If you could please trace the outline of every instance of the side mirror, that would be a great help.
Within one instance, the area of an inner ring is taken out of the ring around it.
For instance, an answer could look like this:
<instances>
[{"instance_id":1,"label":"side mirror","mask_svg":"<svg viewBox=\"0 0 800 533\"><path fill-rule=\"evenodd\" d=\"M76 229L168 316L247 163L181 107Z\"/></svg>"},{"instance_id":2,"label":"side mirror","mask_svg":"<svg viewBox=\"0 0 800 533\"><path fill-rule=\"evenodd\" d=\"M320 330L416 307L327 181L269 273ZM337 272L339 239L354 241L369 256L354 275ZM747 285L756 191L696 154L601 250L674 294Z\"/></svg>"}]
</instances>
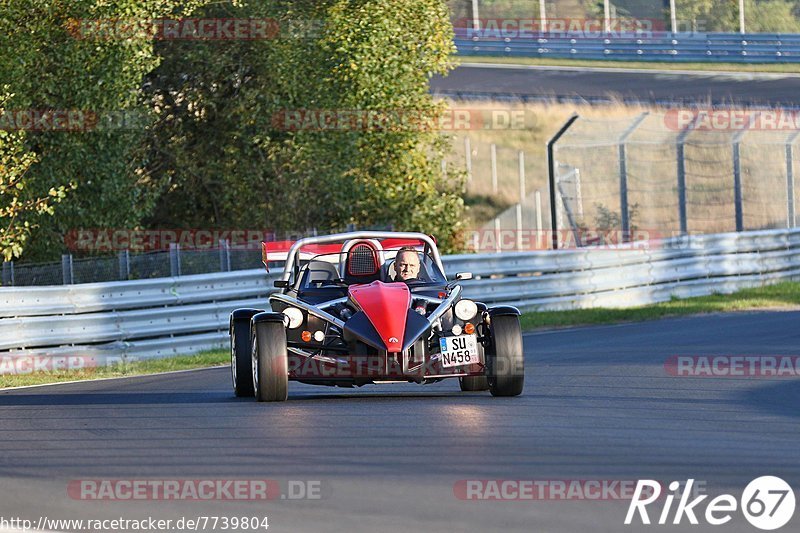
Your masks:
<instances>
[{"instance_id":1,"label":"side mirror","mask_svg":"<svg viewBox=\"0 0 800 533\"><path fill-rule=\"evenodd\" d=\"M291 285L288 281L283 280L275 280L273 284L275 288L287 288Z\"/></svg>"},{"instance_id":2,"label":"side mirror","mask_svg":"<svg viewBox=\"0 0 800 533\"><path fill-rule=\"evenodd\" d=\"M473 274L470 272L462 272L456 274L455 279L460 281L465 280L469 280L473 279Z\"/></svg>"}]
</instances>

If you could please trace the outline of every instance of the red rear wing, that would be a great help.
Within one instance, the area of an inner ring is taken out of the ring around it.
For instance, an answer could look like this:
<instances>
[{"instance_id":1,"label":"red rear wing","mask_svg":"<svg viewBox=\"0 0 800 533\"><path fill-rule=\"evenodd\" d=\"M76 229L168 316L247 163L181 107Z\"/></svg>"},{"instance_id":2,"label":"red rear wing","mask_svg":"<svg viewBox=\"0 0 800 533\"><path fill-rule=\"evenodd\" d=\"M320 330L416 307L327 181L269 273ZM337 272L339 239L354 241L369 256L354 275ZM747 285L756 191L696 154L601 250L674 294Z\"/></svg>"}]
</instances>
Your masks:
<instances>
[{"instance_id":1,"label":"red rear wing","mask_svg":"<svg viewBox=\"0 0 800 533\"><path fill-rule=\"evenodd\" d=\"M286 261L289 251L296 241L270 241L268 242L262 242L262 261L268 273L269 271L269 262ZM317 255L341 252L342 244L338 243L332 244L310 244L302 248L302 253L306 254Z\"/></svg>"},{"instance_id":2,"label":"red rear wing","mask_svg":"<svg viewBox=\"0 0 800 533\"><path fill-rule=\"evenodd\" d=\"M269 273L269 262L286 261L290 248L298 241L269 241L267 242L262 242L262 262ZM301 254L318 255L336 253L341 251L344 243L333 243L331 244L309 244L302 247ZM384 249L395 249L407 246L417 247L423 245L423 242L415 239L403 239L387 238L379 241Z\"/></svg>"}]
</instances>

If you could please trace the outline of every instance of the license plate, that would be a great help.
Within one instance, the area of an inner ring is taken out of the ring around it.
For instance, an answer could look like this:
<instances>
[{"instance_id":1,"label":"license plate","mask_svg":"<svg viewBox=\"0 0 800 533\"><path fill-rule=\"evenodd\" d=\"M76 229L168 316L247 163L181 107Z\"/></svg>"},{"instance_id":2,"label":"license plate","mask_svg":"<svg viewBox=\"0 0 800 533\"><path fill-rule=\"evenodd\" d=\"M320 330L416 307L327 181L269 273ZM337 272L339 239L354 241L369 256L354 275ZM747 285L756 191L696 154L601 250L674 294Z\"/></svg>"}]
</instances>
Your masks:
<instances>
[{"instance_id":1,"label":"license plate","mask_svg":"<svg viewBox=\"0 0 800 533\"><path fill-rule=\"evenodd\" d=\"M440 338L440 360L443 367L452 367L478 363L480 362L477 343L477 337L474 335L459 335L461 336L445 337Z\"/></svg>"}]
</instances>

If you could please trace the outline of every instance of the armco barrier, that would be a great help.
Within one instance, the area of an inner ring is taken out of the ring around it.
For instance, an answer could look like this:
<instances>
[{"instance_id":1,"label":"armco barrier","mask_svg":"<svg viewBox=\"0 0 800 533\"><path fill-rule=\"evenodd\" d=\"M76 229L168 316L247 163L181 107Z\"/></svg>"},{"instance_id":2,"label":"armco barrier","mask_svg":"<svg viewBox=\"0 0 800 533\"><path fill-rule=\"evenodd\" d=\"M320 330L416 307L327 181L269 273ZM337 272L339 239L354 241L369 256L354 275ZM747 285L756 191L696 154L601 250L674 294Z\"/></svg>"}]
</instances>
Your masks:
<instances>
[{"instance_id":1,"label":"armco barrier","mask_svg":"<svg viewBox=\"0 0 800 533\"><path fill-rule=\"evenodd\" d=\"M800 63L800 34L679 33L675 34L658 32L622 35L551 33L520 35L510 34L506 36L502 31L457 29L455 43L460 55L559 58L602 60L695 62L784 63Z\"/></svg>"},{"instance_id":2,"label":"armco barrier","mask_svg":"<svg viewBox=\"0 0 800 533\"><path fill-rule=\"evenodd\" d=\"M625 307L717 292L723 293L785 280L800 280L800 229L697 236L621 246L616 249L579 249L444 257L448 277L464 271L473 272L475 279L463 282L466 296L492 304L513 304L525 310L557 310L600 306ZM98 361L160 357L226 346L229 314L236 307L264 307L278 273L265 274L261 269L244 271L147 280L29 288L0 288L0 374L14 368L7 361L29 356L81 357Z\"/></svg>"}]
</instances>

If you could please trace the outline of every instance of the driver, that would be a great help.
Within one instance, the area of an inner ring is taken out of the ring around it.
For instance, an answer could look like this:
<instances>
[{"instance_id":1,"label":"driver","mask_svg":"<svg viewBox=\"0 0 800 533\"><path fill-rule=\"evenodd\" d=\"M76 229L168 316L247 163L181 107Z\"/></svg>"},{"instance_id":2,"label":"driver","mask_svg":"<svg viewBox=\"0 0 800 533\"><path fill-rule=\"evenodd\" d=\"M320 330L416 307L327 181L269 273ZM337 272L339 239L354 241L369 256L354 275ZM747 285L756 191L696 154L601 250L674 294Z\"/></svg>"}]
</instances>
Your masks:
<instances>
[{"instance_id":1,"label":"driver","mask_svg":"<svg viewBox=\"0 0 800 533\"><path fill-rule=\"evenodd\" d=\"M420 261L418 253L415 248L405 247L399 250L396 256L394 266L396 274L395 281L402 281L407 283L411 281L419 281L418 277L420 270Z\"/></svg>"}]
</instances>

